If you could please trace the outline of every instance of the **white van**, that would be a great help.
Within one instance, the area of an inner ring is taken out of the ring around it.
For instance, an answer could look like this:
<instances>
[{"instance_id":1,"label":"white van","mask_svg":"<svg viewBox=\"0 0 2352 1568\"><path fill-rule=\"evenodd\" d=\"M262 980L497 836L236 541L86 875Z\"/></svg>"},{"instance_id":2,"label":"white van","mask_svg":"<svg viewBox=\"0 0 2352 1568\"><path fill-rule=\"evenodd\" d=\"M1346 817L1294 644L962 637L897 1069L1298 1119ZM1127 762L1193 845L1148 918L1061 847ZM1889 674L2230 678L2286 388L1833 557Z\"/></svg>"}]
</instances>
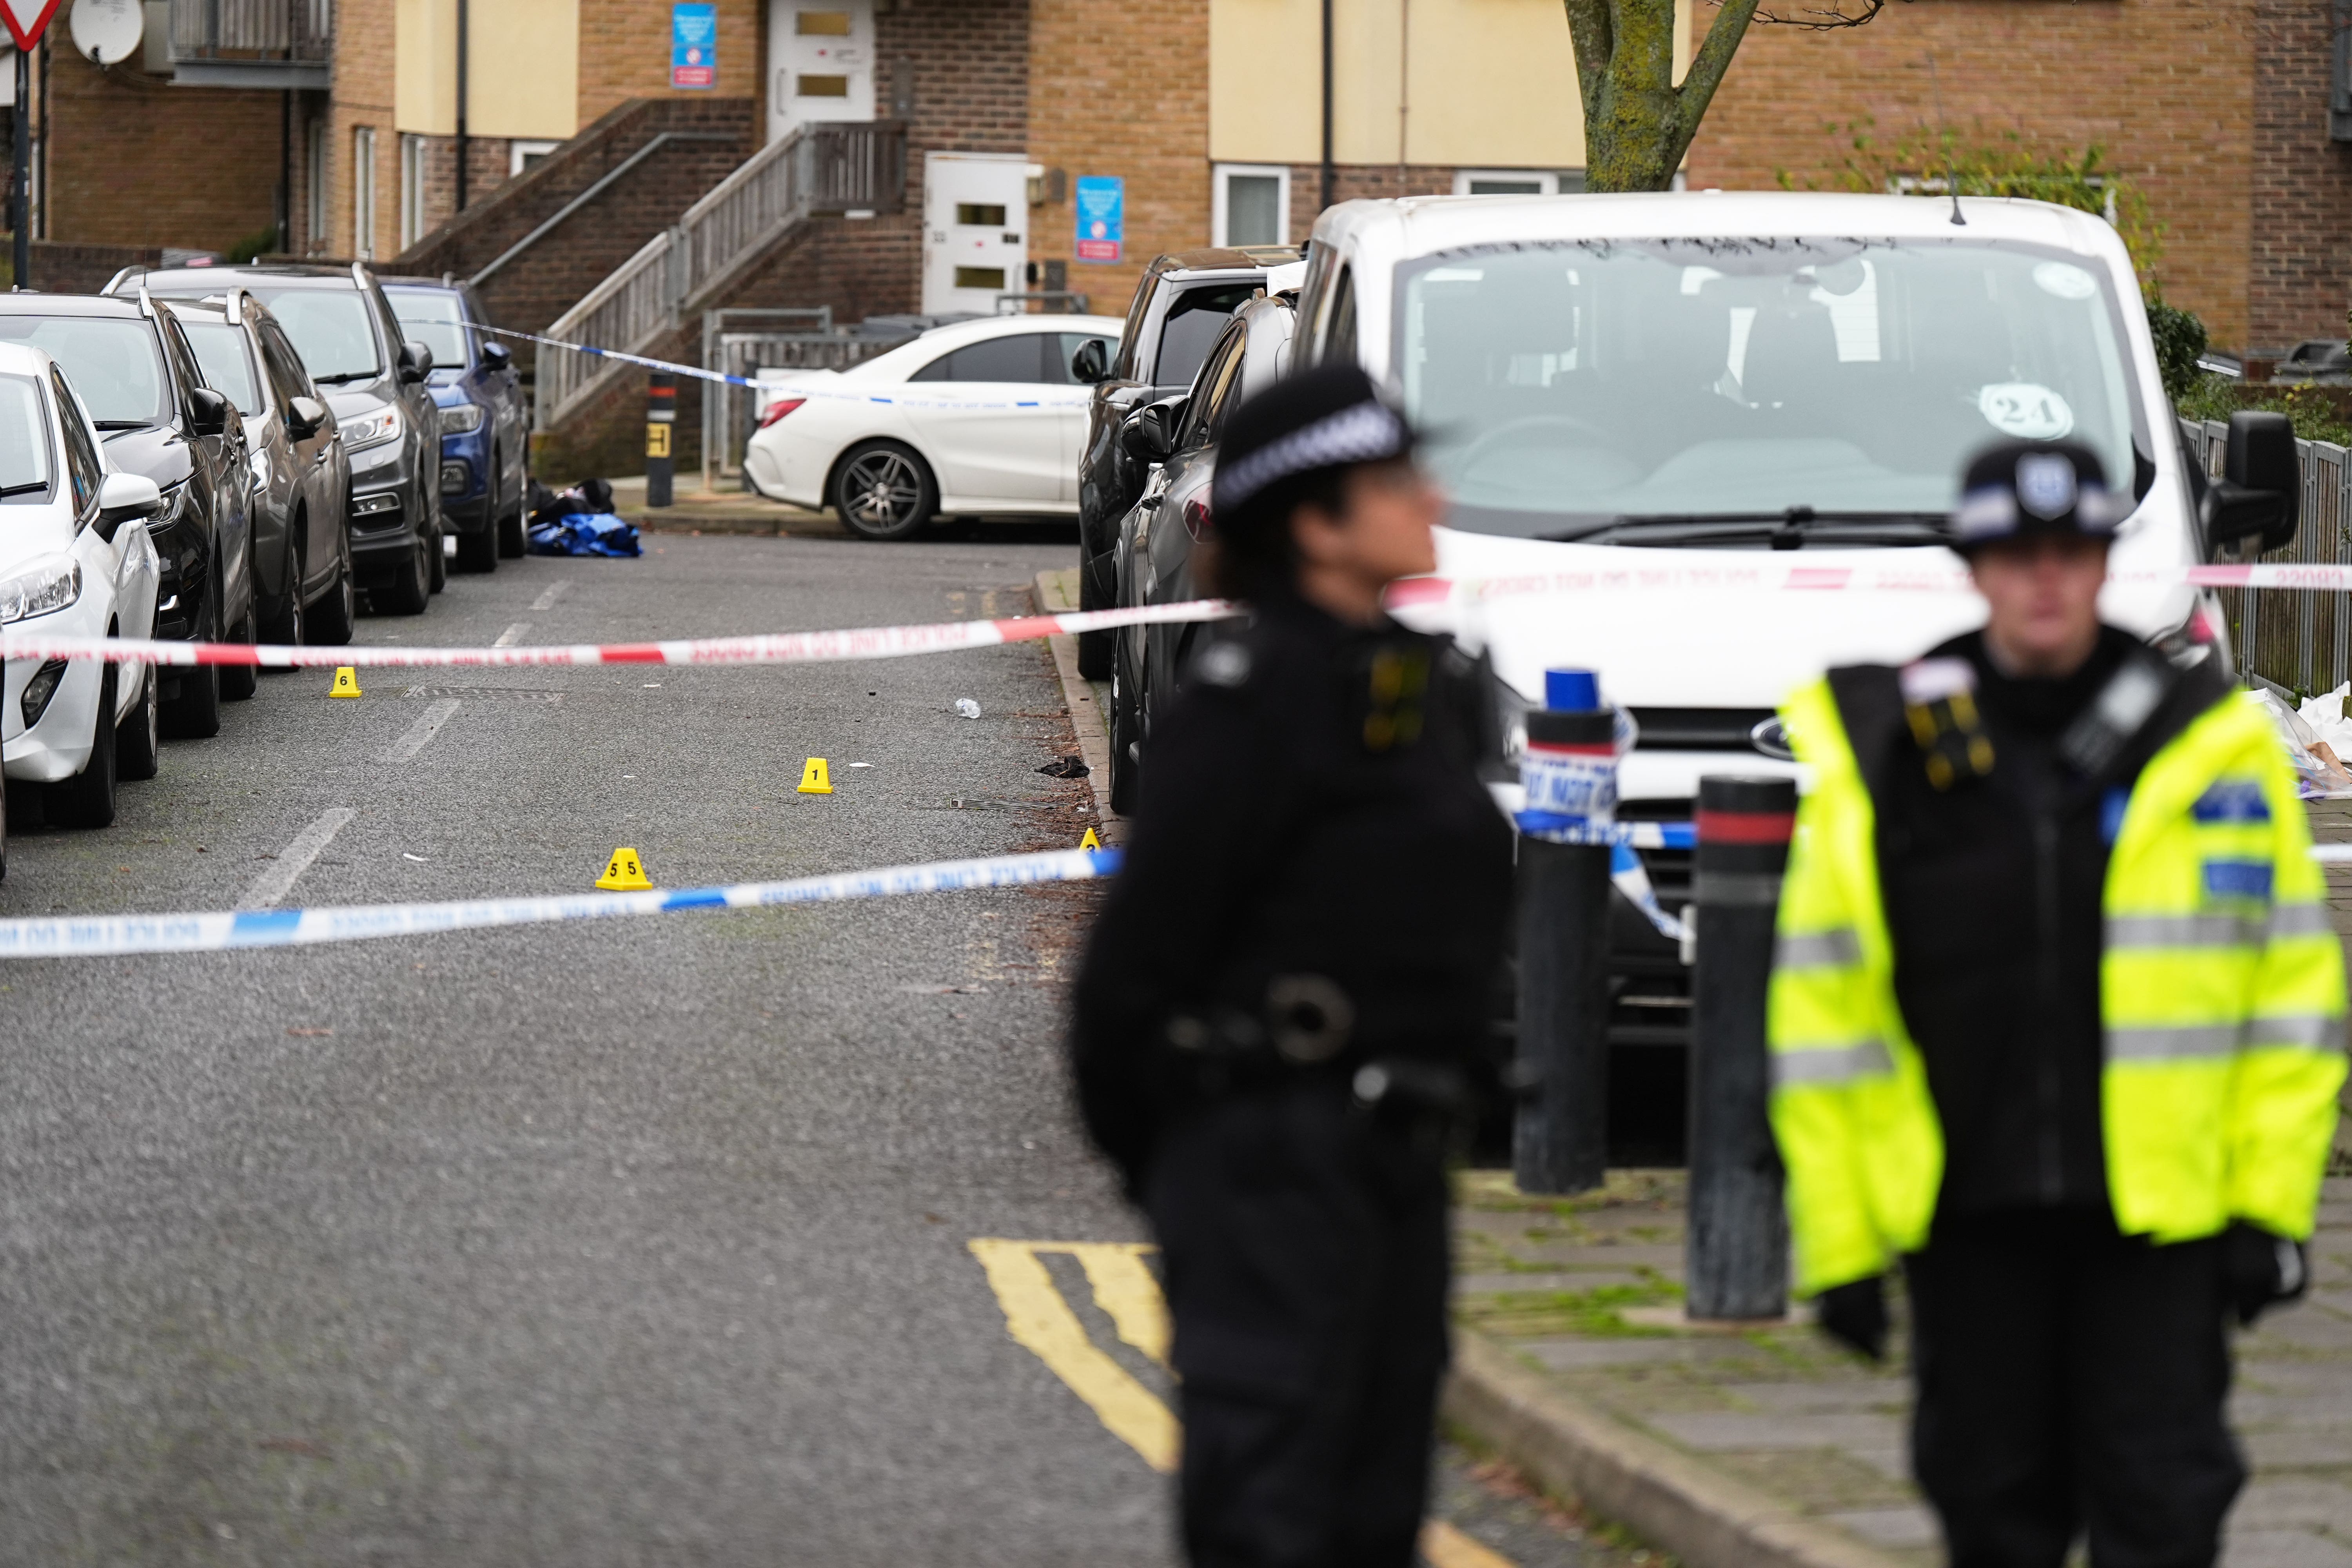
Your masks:
<instances>
[{"instance_id":1,"label":"white van","mask_svg":"<svg viewBox=\"0 0 2352 1568\"><path fill-rule=\"evenodd\" d=\"M2074 209L2021 200L1961 201L1916 196L1714 193L1357 201L1327 210L1313 231L1295 363L1351 355L1399 395L1453 508L1439 544L1440 575L1453 579L1538 578L1634 566L1744 574L1801 563L1817 591L1737 584L1517 595L1428 604L1405 616L1486 647L1516 700L1540 706L1547 668L1589 667L1641 728L1621 773L1622 817L1687 820L1701 774L1794 771L1772 710L1796 685L1837 663L1905 660L1980 622L1980 607L1936 538L1968 458L2000 437L2070 437L2088 445L2139 500L2113 552L2116 571L2185 568L2207 557L2199 509L2203 481L2182 453L2128 255L2111 226ZM1619 970L1637 1003L1652 971L1654 1010L1619 1013L1627 1042L1679 1044L1686 1016L1674 945L1620 910ZM2161 644L2227 636L2211 595L2178 582L2116 583L2103 600L2107 618ZM1841 591L1842 567L1916 566L1937 584L1897 592ZM1668 910L1687 900L1687 853L1643 856Z\"/></svg>"}]
</instances>

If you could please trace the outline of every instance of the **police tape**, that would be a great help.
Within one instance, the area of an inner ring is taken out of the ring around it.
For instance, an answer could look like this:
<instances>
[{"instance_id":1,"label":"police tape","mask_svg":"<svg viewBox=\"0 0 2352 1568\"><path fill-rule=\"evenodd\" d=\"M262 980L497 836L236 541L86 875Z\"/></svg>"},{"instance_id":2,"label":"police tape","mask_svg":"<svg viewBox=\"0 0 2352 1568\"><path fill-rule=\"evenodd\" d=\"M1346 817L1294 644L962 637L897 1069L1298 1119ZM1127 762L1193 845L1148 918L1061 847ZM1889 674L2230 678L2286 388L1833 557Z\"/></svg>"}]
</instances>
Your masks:
<instances>
[{"instance_id":1,"label":"police tape","mask_svg":"<svg viewBox=\"0 0 2352 1568\"><path fill-rule=\"evenodd\" d=\"M625 644L521 646L480 647L307 647L57 636L17 630L0 633L0 659L88 660L181 667L219 666L329 668L341 667L526 667L621 665L712 666L816 663L889 658L1007 644L1055 636L1145 625L1176 624L1228 618L1245 612L1233 604L1211 600L1098 611L918 625Z\"/></svg>"},{"instance_id":2,"label":"police tape","mask_svg":"<svg viewBox=\"0 0 2352 1568\"><path fill-rule=\"evenodd\" d=\"M1895 593L1951 593L1969 590L1970 580L1965 569L1931 561L1923 563L1886 562L1834 565L1764 561L1750 564L1629 564L1452 578L1436 576L1401 580L1390 587L1388 600L1392 608L1515 597L1601 593L1731 591ZM2111 571L2109 583L2138 586L2230 587L2277 591L2352 592L2352 563L2251 563Z\"/></svg>"},{"instance_id":3,"label":"police tape","mask_svg":"<svg viewBox=\"0 0 2352 1568\"><path fill-rule=\"evenodd\" d=\"M761 384L750 378L706 370L698 367L548 337L521 331L478 324L474 330L592 356L619 361L691 378L748 388L758 388Z\"/></svg>"},{"instance_id":4,"label":"police tape","mask_svg":"<svg viewBox=\"0 0 2352 1568\"><path fill-rule=\"evenodd\" d=\"M658 915L697 910L854 900L919 893L1007 888L1092 879L1116 871L1120 851L1072 849L873 869L768 882L664 890L260 910L102 915L0 920L0 959L118 955L286 947L467 930Z\"/></svg>"}]
</instances>

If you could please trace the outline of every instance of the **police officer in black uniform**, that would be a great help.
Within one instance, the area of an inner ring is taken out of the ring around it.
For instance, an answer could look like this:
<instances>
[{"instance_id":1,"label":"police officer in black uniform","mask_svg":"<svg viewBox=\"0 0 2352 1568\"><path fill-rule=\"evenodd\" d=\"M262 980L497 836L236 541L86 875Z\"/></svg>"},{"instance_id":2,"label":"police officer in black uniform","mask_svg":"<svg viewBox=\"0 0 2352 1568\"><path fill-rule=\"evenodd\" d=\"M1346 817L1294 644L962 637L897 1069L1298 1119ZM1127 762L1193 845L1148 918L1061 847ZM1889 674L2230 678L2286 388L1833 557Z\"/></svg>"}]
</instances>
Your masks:
<instances>
[{"instance_id":1,"label":"police officer in black uniform","mask_svg":"<svg viewBox=\"0 0 2352 1568\"><path fill-rule=\"evenodd\" d=\"M1448 1152L1483 1036L1511 896L1511 833L1476 775L1493 731L1485 672L1444 638L1404 630L1382 614L1382 591L1397 577L1431 570L1441 499L1411 460L1412 435L1360 369L1327 365L1283 382L1235 409L1223 436L1212 494L1217 585L1251 606L1246 626L1205 648L1153 737L1130 840L1077 980L1073 1047L1079 1096L1088 1128L1149 1213L1161 1247L1184 1427L1180 1519L1190 1562L1219 1568L1409 1568L1423 1513L1438 1381L1446 1359Z\"/></svg>"}]
</instances>

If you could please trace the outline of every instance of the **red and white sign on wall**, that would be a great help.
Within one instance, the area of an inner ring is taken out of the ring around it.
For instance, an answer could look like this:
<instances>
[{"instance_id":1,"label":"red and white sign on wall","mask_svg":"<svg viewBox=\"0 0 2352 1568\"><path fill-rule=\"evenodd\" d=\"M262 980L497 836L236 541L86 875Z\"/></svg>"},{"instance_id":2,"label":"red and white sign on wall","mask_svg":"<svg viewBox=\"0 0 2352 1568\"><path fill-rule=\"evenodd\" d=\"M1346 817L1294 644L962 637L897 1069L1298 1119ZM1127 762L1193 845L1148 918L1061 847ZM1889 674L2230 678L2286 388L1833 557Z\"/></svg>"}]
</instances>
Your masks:
<instances>
[{"instance_id":1,"label":"red and white sign on wall","mask_svg":"<svg viewBox=\"0 0 2352 1568\"><path fill-rule=\"evenodd\" d=\"M19 50L29 53L37 45L57 9L58 0L0 0L0 15L4 15L7 28Z\"/></svg>"}]
</instances>

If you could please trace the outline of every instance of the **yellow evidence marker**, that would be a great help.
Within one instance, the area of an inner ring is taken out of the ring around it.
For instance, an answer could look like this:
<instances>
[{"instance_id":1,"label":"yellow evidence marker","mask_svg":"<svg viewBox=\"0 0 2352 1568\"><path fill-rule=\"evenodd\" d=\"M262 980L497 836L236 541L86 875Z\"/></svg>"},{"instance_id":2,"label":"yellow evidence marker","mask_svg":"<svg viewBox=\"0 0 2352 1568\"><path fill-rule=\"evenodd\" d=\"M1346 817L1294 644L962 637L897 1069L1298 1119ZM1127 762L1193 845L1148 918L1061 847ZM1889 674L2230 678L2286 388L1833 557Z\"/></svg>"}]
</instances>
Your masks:
<instances>
[{"instance_id":1,"label":"yellow evidence marker","mask_svg":"<svg viewBox=\"0 0 2352 1568\"><path fill-rule=\"evenodd\" d=\"M618 847L613 852L604 874L594 884L597 889L607 890L633 890L650 889L653 885L646 875L638 853L634 847Z\"/></svg>"},{"instance_id":2,"label":"yellow evidence marker","mask_svg":"<svg viewBox=\"0 0 2352 1568\"><path fill-rule=\"evenodd\" d=\"M362 695L356 679L355 668L352 667L339 667L336 670L329 696L337 699L357 699Z\"/></svg>"},{"instance_id":3,"label":"yellow evidence marker","mask_svg":"<svg viewBox=\"0 0 2352 1568\"><path fill-rule=\"evenodd\" d=\"M1079 848L1091 851L1100 850L1103 847L1093 827L1089 826L1083 837Z\"/></svg>"},{"instance_id":4,"label":"yellow evidence marker","mask_svg":"<svg viewBox=\"0 0 2352 1568\"><path fill-rule=\"evenodd\" d=\"M806 760L797 793L814 795L829 795L835 792L830 783L826 760L821 757L811 757Z\"/></svg>"}]
</instances>

